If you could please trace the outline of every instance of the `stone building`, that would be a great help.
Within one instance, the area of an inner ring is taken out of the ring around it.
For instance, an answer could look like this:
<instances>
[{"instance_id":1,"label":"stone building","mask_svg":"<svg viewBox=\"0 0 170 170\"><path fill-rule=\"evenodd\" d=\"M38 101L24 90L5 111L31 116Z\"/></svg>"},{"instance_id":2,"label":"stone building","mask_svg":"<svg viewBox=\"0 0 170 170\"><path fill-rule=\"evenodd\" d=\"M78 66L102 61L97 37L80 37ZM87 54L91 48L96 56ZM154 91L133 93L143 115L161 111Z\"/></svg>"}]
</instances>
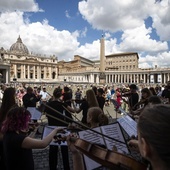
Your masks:
<instances>
[{"instance_id":1,"label":"stone building","mask_svg":"<svg viewBox=\"0 0 170 170\"><path fill-rule=\"evenodd\" d=\"M3 80L0 81L6 83L13 81L24 82L31 82L56 81L58 73L57 66L57 64L58 60L56 56L50 56L50 57L38 55L30 54L28 49L23 43L20 37L18 37L17 41L11 46L9 50L4 50L2 47L0 50L1 61L0 66L0 73L2 74ZM7 62L10 67L3 68L1 65L3 64Z\"/></svg>"},{"instance_id":2,"label":"stone building","mask_svg":"<svg viewBox=\"0 0 170 170\"><path fill-rule=\"evenodd\" d=\"M138 53L134 52L121 53L115 54L105 55L104 37L102 36L101 40L100 53L99 60L92 61L81 56L75 54L73 61L58 61L58 58L55 56L47 56L37 55L30 53L28 49L22 41L20 37L18 37L17 41L11 46L9 50L6 50L2 47L0 50L0 83L7 83L15 81L19 82L36 83L46 82L53 83L57 82L78 83L97 83L95 84L104 83L159 83L163 84L170 80L170 68L161 68L157 67L148 69L140 69L138 66L138 62L139 58Z\"/></svg>"}]
</instances>

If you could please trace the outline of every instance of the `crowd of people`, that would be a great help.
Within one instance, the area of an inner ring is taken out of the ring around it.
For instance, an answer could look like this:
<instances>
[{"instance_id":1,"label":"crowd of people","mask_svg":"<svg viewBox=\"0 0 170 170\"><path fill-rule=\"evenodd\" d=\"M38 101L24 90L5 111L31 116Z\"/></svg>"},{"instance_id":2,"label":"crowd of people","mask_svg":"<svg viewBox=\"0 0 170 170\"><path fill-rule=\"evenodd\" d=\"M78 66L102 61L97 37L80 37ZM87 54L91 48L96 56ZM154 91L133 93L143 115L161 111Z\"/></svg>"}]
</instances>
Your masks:
<instances>
[{"instance_id":1,"label":"crowd of people","mask_svg":"<svg viewBox=\"0 0 170 170\"><path fill-rule=\"evenodd\" d=\"M7 86L2 85L0 93L1 93L0 120L0 169L9 170L13 169L24 170L34 170L34 163L32 153L32 149L39 149L47 147L50 144L57 132L64 131L64 128L73 122L76 122L72 114L82 114L82 119L78 121L81 128L93 128L109 124L108 116L104 114L104 107L109 107L113 102L115 107L115 111L121 113L120 107L124 109L137 123L138 137L127 142L139 150L138 151L143 158L147 160L151 169L155 170L160 169L165 170L169 168L170 153L169 146L170 139L169 134L170 124L169 126L170 118L169 112L170 110L170 80L165 87L159 88L158 86L152 87L142 87L140 88L135 84L121 86L99 86L91 85L81 89L80 87L71 85L60 85L48 87L48 85L44 85L42 86L21 84L16 87ZM31 113L26 109L29 107L37 108L46 115L48 122L48 126L58 126L63 128L56 128L47 136L43 139L35 139L29 136L29 124L37 122L37 120L31 119ZM72 153L73 166L75 170L80 169L86 169L83 162L83 153L76 149L74 145L74 141L70 140L70 136L68 136L67 141L68 145L61 146L62 160L64 169L67 170L71 169L69 163L69 156L68 151L70 150ZM56 170L58 166L58 155L59 149L57 145L50 145L49 150L49 164L50 170ZM50 92L47 91L51 88Z\"/></svg>"}]
</instances>

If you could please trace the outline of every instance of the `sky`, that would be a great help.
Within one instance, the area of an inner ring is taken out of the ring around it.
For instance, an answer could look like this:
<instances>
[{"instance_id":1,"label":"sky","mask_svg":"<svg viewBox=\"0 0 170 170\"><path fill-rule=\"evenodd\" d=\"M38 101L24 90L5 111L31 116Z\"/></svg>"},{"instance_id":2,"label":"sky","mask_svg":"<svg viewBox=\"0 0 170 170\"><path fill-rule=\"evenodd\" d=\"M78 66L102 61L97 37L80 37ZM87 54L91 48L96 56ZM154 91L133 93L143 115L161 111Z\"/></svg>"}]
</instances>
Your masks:
<instances>
[{"instance_id":1,"label":"sky","mask_svg":"<svg viewBox=\"0 0 170 170\"><path fill-rule=\"evenodd\" d=\"M23 42L27 47L30 53L43 56L57 55L59 61L64 60L69 61L74 59L74 55L79 55L85 58L93 60L100 60L100 40L103 34L105 41L105 55L130 52L137 52L139 56L139 68L153 68L157 65L158 68L170 67L170 0L0 0L0 30L1 34L0 39L0 48L2 47L7 50L10 49L11 45L16 42L17 38L20 36Z\"/></svg>"}]
</instances>

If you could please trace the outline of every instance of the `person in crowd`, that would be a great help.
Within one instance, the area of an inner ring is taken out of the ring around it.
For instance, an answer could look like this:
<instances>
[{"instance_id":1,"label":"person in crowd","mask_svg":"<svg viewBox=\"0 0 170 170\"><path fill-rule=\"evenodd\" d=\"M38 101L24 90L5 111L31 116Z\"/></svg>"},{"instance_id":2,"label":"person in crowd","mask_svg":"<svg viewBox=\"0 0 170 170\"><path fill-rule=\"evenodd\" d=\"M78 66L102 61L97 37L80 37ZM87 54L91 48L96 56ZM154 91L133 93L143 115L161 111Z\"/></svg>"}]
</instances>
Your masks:
<instances>
[{"instance_id":1,"label":"person in crowd","mask_svg":"<svg viewBox=\"0 0 170 170\"><path fill-rule=\"evenodd\" d=\"M59 112L64 115L66 114L66 112L65 108L70 112L74 113L75 111L75 110L61 99L62 97L62 89L60 88L55 88L53 92L53 100L49 101L46 106L45 111L47 115L48 123L49 126L61 126L66 127L70 121L70 120L63 116L57 113L58 112ZM57 169L58 161L58 146L54 146L50 145L49 152L49 162L50 170L55 170ZM69 162L68 147L66 146L61 146L62 159L64 168L65 170L69 170L70 169ZM52 116L54 117L51 117ZM58 120L59 119L61 120Z\"/></svg>"},{"instance_id":2,"label":"person in crowd","mask_svg":"<svg viewBox=\"0 0 170 170\"><path fill-rule=\"evenodd\" d=\"M2 104L0 108L0 128L1 130L2 123L5 119L8 111L13 107L17 107L18 106L16 102L16 92L15 88L11 87L7 88L4 91L3 97L2 100ZM2 146L3 140L3 135L0 129L0 169L4 169L5 170L4 159L2 152L3 154L3 144Z\"/></svg>"},{"instance_id":3,"label":"person in crowd","mask_svg":"<svg viewBox=\"0 0 170 170\"><path fill-rule=\"evenodd\" d=\"M107 87L106 94L106 106L109 106L110 105L111 93L110 87Z\"/></svg>"},{"instance_id":4,"label":"person in crowd","mask_svg":"<svg viewBox=\"0 0 170 170\"><path fill-rule=\"evenodd\" d=\"M45 102L45 103L49 100L50 96L48 92L47 91L46 87L44 86L42 91L40 91L41 99L41 101Z\"/></svg>"},{"instance_id":5,"label":"person in crowd","mask_svg":"<svg viewBox=\"0 0 170 170\"><path fill-rule=\"evenodd\" d=\"M161 104L154 104L154 105L146 107L142 112L139 118L137 127L138 131L138 140L133 139L128 142L130 146L134 146L133 147L138 149L142 156L143 157L150 162L152 170L168 170L170 166L170 152L169 145L170 139L169 134L170 126L169 122L170 120L170 116L169 111L170 113L170 107L169 105Z\"/></svg>"},{"instance_id":6,"label":"person in crowd","mask_svg":"<svg viewBox=\"0 0 170 170\"><path fill-rule=\"evenodd\" d=\"M87 123L88 123L90 128L93 128L98 127L103 125L107 125L109 122L109 120L107 116L105 115L100 107L93 107L89 108L89 109L87 113Z\"/></svg>"},{"instance_id":7,"label":"person in crowd","mask_svg":"<svg viewBox=\"0 0 170 170\"><path fill-rule=\"evenodd\" d=\"M93 84L92 89L94 92L97 97L97 90L98 90L96 86L94 86Z\"/></svg>"},{"instance_id":8,"label":"person in crowd","mask_svg":"<svg viewBox=\"0 0 170 170\"><path fill-rule=\"evenodd\" d=\"M164 90L162 92L161 96L163 99L165 104L169 104L170 102L170 81L168 81L166 86Z\"/></svg>"},{"instance_id":9,"label":"person in crowd","mask_svg":"<svg viewBox=\"0 0 170 170\"><path fill-rule=\"evenodd\" d=\"M74 105L73 104L76 113L80 113L82 110L82 114L83 114L81 122L84 124L87 124L87 113L89 108L97 106L95 107L99 107L99 105L95 94L93 90L92 89L88 89L87 91L86 89L86 96L85 100L83 100L79 108L78 108Z\"/></svg>"},{"instance_id":10,"label":"person in crowd","mask_svg":"<svg viewBox=\"0 0 170 170\"><path fill-rule=\"evenodd\" d=\"M121 112L118 110L121 105L121 95L120 90L121 89L117 88L115 93L116 97L116 103L117 101L116 110L117 112Z\"/></svg>"},{"instance_id":11,"label":"person in crowd","mask_svg":"<svg viewBox=\"0 0 170 170\"><path fill-rule=\"evenodd\" d=\"M105 99L103 95L104 94L104 90L102 88L98 88L97 91L97 97L96 95L98 103L100 108L103 110L105 103Z\"/></svg>"},{"instance_id":12,"label":"person in crowd","mask_svg":"<svg viewBox=\"0 0 170 170\"><path fill-rule=\"evenodd\" d=\"M0 86L0 105L2 102L2 100L4 92L6 88L7 87L3 84L1 85Z\"/></svg>"},{"instance_id":13,"label":"person in crowd","mask_svg":"<svg viewBox=\"0 0 170 170\"><path fill-rule=\"evenodd\" d=\"M75 93L75 98L76 106L80 106L80 102L82 98L82 92L79 87L78 89L77 87L77 91Z\"/></svg>"},{"instance_id":14,"label":"person in crowd","mask_svg":"<svg viewBox=\"0 0 170 170\"><path fill-rule=\"evenodd\" d=\"M0 122L4 122L3 121L5 118L7 113L12 107L17 106L18 106L16 102L16 92L15 88L11 87L9 87L5 89L4 94L2 100L2 104L0 110Z\"/></svg>"},{"instance_id":15,"label":"person in crowd","mask_svg":"<svg viewBox=\"0 0 170 170\"><path fill-rule=\"evenodd\" d=\"M44 86L42 90L41 90L39 94L38 91L39 87L37 90L37 98L41 97L39 98L41 98L39 102L41 103L39 103L40 107L40 111L43 112L44 112L45 107L44 107L43 103L45 103L46 104L50 97L49 93L47 91L46 87Z\"/></svg>"},{"instance_id":16,"label":"person in crowd","mask_svg":"<svg viewBox=\"0 0 170 170\"><path fill-rule=\"evenodd\" d=\"M163 103L162 102L159 96L152 95L154 96L150 96L148 99L148 105L159 104Z\"/></svg>"},{"instance_id":17,"label":"person in crowd","mask_svg":"<svg viewBox=\"0 0 170 170\"><path fill-rule=\"evenodd\" d=\"M26 93L24 88L22 87L20 87L18 92L17 95L18 104L19 106L23 106L23 100L22 99L23 97Z\"/></svg>"},{"instance_id":18,"label":"person in crowd","mask_svg":"<svg viewBox=\"0 0 170 170\"><path fill-rule=\"evenodd\" d=\"M111 99L114 99L115 90L113 85L112 87L111 90Z\"/></svg>"},{"instance_id":19,"label":"person in crowd","mask_svg":"<svg viewBox=\"0 0 170 170\"><path fill-rule=\"evenodd\" d=\"M141 96L142 94L140 101L133 107L140 107L136 110L131 112L132 115L140 115L141 111L148 105L148 99L152 96L153 96L151 91L147 88L143 88L141 91Z\"/></svg>"},{"instance_id":20,"label":"person in crowd","mask_svg":"<svg viewBox=\"0 0 170 170\"><path fill-rule=\"evenodd\" d=\"M26 94L24 95L22 99L23 101L23 105L25 108L32 107L37 107L37 103L40 101L41 97L42 96L36 96L34 92L32 87L28 87L27 90ZM34 119L33 121L36 122L38 121Z\"/></svg>"},{"instance_id":21,"label":"person in crowd","mask_svg":"<svg viewBox=\"0 0 170 170\"><path fill-rule=\"evenodd\" d=\"M40 101L41 97L41 96L38 97L34 94L33 89L32 87L28 87L27 89L27 93L23 96L23 105L25 108L30 107L36 107L38 101Z\"/></svg>"},{"instance_id":22,"label":"person in crowd","mask_svg":"<svg viewBox=\"0 0 170 170\"><path fill-rule=\"evenodd\" d=\"M150 87L149 90L151 91L152 95L157 95L156 91L154 87Z\"/></svg>"},{"instance_id":23,"label":"person in crowd","mask_svg":"<svg viewBox=\"0 0 170 170\"><path fill-rule=\"evenodd\" d=\"M69 87L65 86L64 89L64 93L62 95L62 100L68 104L70 107L71 105L72 95L70 91Z\"/></svg>"},{"instance_id":24,"label":"person in crowd","mask_svg":"<svg viewBox=\"0 0 170 170\"><path fill-rule=\"evenodd\" d=\"M56 128L42 140L32 138L27 135L27 134L29 127L29 123L31 119L31 115L30 112L23 107L16 107L9 110L5 119L2 124L1 129L2 134L3 132L3 149L5 166L7 170L14 170L12 169L21 170L34 170L34 162L32 153L32 149L41 149L47 147L53 139L53 138L56 134L62 130L63 129Z\"/></svg>"},{"instance_id":25,"label":"person in crowd","mask_svg":"<svg viewBox=\"0 0 170 170\"><path fill-rule=\"evenodd\" d=\"M125 102L128 104L129 112L130 114L130 112L138 109L138 106L134 106L138 103L139 99L139 94L137 92L137 86L135 84L131 84L129 87L130 91L128 92L122 93L122 96L124 96L128 97L128 100L125 100L122 98L124 101Z\"/></svg>"}]
</instances>

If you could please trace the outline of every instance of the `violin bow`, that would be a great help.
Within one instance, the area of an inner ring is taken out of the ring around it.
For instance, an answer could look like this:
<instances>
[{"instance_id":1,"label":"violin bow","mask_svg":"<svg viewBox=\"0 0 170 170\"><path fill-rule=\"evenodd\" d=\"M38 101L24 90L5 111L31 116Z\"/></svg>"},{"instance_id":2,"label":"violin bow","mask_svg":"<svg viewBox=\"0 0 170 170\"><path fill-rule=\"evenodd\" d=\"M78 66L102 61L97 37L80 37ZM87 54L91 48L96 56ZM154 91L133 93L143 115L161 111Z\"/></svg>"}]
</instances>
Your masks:
<instances>
[{"instance_id":1,"label":"violin bow","mask_svg":"<svg viewBox=\"0 0 170 170\"><path fill-rule=\"evenodd\" d=\"M72 122L73 122L78 125L83 127L91 131L92 132L96 133L107 138L115 141L123 144L127 144L126 143L111 137L101 133L93 129L92 129L85 125L81 123L75 121L69 117L64 115L60 112L49 106L44 103L43 104L44 106L59 114L60 115L69 120ZM47 114L45 115L53 117L51 115ZM53 116L54 119L57 117Z\"/></svg>"},{"instance_id":2,"label":"violin bow","mask_svg":"<svg viewBox=\"0 0 170 170\"><path fill-rule=\"evenodd\" d=\"M80 120L74 115L72 115L74 114L70 112L66 107L62 106L65 110L71 114L76 120L80 122Z\"/></svg>"}]
</instances>

